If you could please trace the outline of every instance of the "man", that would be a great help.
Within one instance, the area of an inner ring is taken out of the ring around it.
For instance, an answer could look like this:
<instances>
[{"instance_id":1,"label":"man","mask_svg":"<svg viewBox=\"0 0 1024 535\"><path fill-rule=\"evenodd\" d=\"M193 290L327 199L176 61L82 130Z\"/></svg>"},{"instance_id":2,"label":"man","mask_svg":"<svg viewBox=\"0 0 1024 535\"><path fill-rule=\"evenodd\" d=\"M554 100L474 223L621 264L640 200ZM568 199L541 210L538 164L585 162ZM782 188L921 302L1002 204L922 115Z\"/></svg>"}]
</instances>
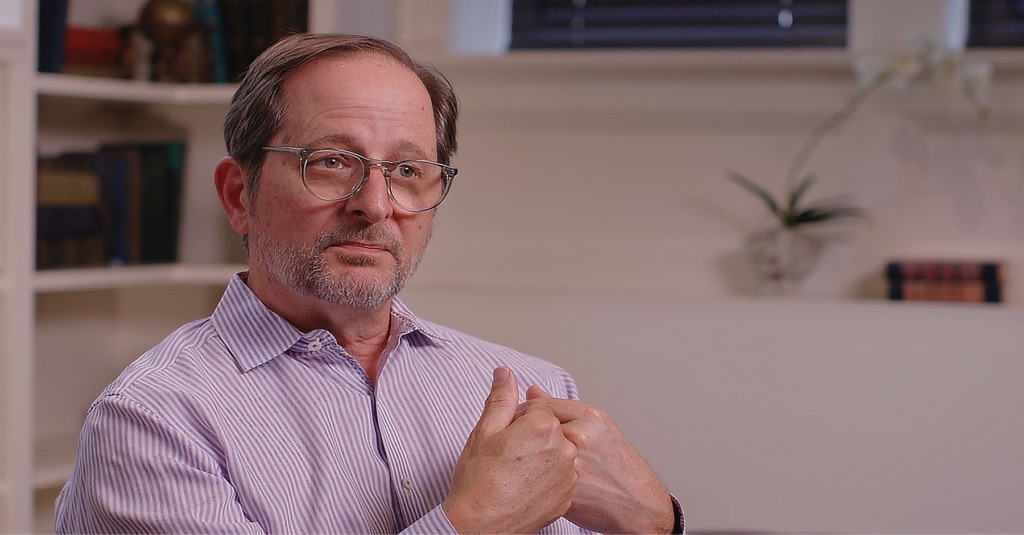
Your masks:
<instances>
[{"instance_id":1,"label":"man","mask_svg":"<svg viewBox=\"0 0 1024 535\"><path fill-rule=\"evenodd\" d=\"M277 43L253 63L235 95L224 126L228 154L215 169L216 188L232 227L245 238L250 268L233 278L212 317L185 325L130 366L92 405L83 430L75 470L57 501L57 529L62 532L493 532L666 532L683 529L678 503L606 414L578 400L575 384L564 369L417 318L396 296L417 265L429 241L435 209L444 198L457 171L448 165L456 147L457 102L446 80L387 41L357 36L297 35ZM521 398L519 384L532 384Z\"/></svg>"}]
</instances>

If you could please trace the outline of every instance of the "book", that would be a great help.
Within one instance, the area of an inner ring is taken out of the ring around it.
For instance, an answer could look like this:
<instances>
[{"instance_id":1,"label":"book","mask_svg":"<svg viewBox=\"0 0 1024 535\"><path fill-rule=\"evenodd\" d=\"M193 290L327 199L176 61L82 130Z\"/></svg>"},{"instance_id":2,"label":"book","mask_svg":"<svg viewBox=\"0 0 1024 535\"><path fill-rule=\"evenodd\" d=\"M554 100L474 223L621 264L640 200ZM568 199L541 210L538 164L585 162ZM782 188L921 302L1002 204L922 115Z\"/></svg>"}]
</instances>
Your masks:
<instances>
[{"instance_id":1,"label":"book","mask_svg":"<svg viewBox=\"0 0 1024 535\"><path fill-rule=\"evenodd\" d=\"M99 266L103 265L104 254L103 227L102 215L97 206L80 205L58 206L38 206L36 216L37 239L36 244L36 268L41 269Z\"/></svg>"},{"instance_id":2,"label":"book","mask_svg":"<svg viewBox=\"0 0 1024 535\"><path fill-rule=\"evenodd\" d=\"M309 0L218 0L220 9L220 18L223 25L224 40L230 81L238 81L244 74L250 63L272 44L286 35L308 31Z\"/></svg>"},{"instance_id":3,"label":"book","mask_svg":"<svg viewBox=\"0 0 1024 535\"><path fill-rule=\"evenodd\" d=\"M67 74L119 78L129 78L123 54L125 49L125 36L119 29L95 28L68 26L65 32L65 45L62 72Z\"/></svg>"},{"instance_id":4,"label":"book","mask_svg":"<svg viewBox=\"0 0 1024 535\"><path fill-rule=\"evenodd\" d=\"M271 0L271 43L289 34L306 32L308 28L308 16L309 11L308 0Z\"/></svg>"},{"instance_id":5,"label":"book","mask_svg":"<svg viewBox=\"0 0 1024 535\"><path fill-rule=\"evenodd\" d=\"M90 153L70 153L51 157L37 158L36 190L36 269L71 267L98 266L104 264L104 216L101 203L99 179L94 167L94 155Z\"/></svg>"},{"instance_id":6,"label":"book","mask_svg":"<svg viewBox=\"0 0 1024 535\"><path fill-rule=\"evenodd\" d=\"M177 261L182 186L186 144L180 141L156 142L105 144L99 151L97 166L103 187L103 194L109 214L109 224L107 228L107 258L110 265L123 265L157 263L172 263Z\"/></svg>"},{"instance_id":7,"label":"book","mask_svg":"<svg viewBox=\"0 0 1024 535\"><path fill-rule=\"evenodd\" d=\"M230 83L228 58L225 40L225 32L222 17L222 9L219 0L195 0L195 9L197 21L201 24L205 25L207 29L209 53L211 57L211 72L208 80L214 83Z\"/></svg>"},{"instance_id":8,"label":"book","mask_svg":"<svg viewBox=\"0 0 1024 535\"><path fill-rule=\"evenodd\" d=\"M241 0L220 0L221 16L224 32L225 53L227 60L229 82L239 82L253 58L249 56L248 47L249 40L248 29L247 4Z\"/></svg>"},{"instance_id":9,"label":"book","mask_svg":"<svg viewBox=\"0 0 1024 535\"><path fill-rule=\"evenodd\" d=\"M910 279L901 281L891 282L889 296L893 300L916 301L948 301L986 303L1002 303L1002 285L996 282L981 280L942 280Z\"/></svg>"},{"instance_id":10,"label":"book","mask_svg":"<svg viewBox=\"0 0 1024 535\"><path fill-rule=\"evenodd\" d=\"M993 260L902 259L889 261L884 269L889 288L889 299L894 300L921 301L949 301L995 303L1003 302L1003 266L1001 262Z\"/></svg>"},{"instance_id":11,"label":"book","mask_svg":"<svg viewBox=\"0 0 1024 535\"><path fill-rule=\"evenodd\" d=\"M63 66L68 6L68 0L40 0L38 7L38 31L37 68L39 72L52 73L62 73Z\"/></svg>"},{"instance_id":12,"label":"book","mask_svg":"<svg viewBox=\"0 0 1024 535\"><path fill-rule=\"evenodd\" d=\"M102 146L98 152L96 165L101 184L104 207L107 215L105 230L105 251L107 265L127 265L139 263L141 256L140 214L141 210L140 193L141 188L139 171L140 167L138 153L130 147L116 146Z\"/></svg>"},{"instance_id":13,"label":"book","mask_svg":"<svg viewBox=\"0 0 1024 535\"><path fill-rule=\"evenodd\" d=\"M141 172L141 226L140 263L172 263L177 261L180 204L184 159L184 144L180 142L168 142L166 143L141 144L137 147Z\"/></svg>"},{"instance_id":14,"label":"book","mask_svg":"<svg viewBox=\"0 0 1024 535\"><path fill-rule=\"evenodd\" d=\"M1003 268L1001 262L989 260L966 261L954 260L896 260L886 263L886 277L891 280L913 279L952 280L978 279L991 280L1001 280Z\"/></svg>"}]
</instances>

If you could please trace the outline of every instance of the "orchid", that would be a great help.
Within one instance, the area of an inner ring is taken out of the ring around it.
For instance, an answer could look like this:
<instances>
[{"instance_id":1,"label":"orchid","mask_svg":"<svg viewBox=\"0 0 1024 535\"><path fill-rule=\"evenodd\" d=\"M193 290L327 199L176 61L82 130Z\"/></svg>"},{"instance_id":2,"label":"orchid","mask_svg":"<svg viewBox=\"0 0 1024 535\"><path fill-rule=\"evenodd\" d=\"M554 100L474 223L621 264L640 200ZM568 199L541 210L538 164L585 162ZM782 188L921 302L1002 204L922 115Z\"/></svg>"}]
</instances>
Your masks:
<instances>
[{"instance_id":1,"label":"orchid","mask_svg":"<svg viewBox=\"0 0 1024 535\"><path fill-rule=\"evenodd\" d=\"M831 114L815 128L796 154L789 167L785 179L787 203L779 202L765 189L749 178L734 171L729 171L727 177L760 198L784 227L789 227L862 215L862 209L832 200L805 205L801 203L803 196L815 179L809 174L797 183L798 178L809 158L825 136L854 113L875 89L885 86L896 92L903 92L913 83L929 78L938 86L959 91L974 108L975 116L979 121L986 121L990 115L988 100L994 70L989 62L968 60L962 54L942 45L927 42L920 46L900 52L888 57L862 57L854 62L853 68L857 78L857 89L841 108Z\"/></svg>"}]
</instances>

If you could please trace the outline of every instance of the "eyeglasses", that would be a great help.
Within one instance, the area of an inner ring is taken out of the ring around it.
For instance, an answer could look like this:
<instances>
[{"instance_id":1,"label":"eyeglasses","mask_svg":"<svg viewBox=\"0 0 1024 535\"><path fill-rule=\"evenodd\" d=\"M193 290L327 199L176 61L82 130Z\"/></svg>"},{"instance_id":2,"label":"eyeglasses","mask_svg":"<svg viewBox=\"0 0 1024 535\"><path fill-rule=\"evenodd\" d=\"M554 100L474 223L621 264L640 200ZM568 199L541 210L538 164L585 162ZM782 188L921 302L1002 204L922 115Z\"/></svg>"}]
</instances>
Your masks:
<instances>
[{"instance_id":1,"label":"eyeglasses","mask_svg":"<svg viewBox=\"0 0 1024 535\"><path fill-rule=\"evenodd\" d=\"M311 194L325 201L338 201L347 199L359 192L368 179L373 166L381 167L385 178L390 199L399 207L409 212L422 212L436 207L444 200L459 169L436 162L421 160L388 161L371 159L353 152L337 149L314 149L279 146L266 146L262 150L295 154L300 158L300 168L304 185Z\"/></svg>"}]
</instances>

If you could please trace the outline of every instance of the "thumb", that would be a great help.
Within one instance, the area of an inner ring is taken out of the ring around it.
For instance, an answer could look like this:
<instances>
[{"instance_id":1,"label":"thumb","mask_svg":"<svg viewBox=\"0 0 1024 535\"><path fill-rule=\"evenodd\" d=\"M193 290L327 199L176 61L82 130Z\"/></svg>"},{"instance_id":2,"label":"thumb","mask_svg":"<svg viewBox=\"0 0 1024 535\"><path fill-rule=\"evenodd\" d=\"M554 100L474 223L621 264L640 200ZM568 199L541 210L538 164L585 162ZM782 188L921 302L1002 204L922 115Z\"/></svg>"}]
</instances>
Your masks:
<instances>
[{"instance_id":1,"label":"thumb","mask_svg":"<svg viewBox=\"0 0 1024 535\"><path fill-rule=\"evenodd\" d=\"M515 375L509 368L502 366L494 369L491 390L485 402L483 411L474 432L487 436L492 435L506 428L513 421L519 400L519 390Z\"/></svg>"}]
</instances>

